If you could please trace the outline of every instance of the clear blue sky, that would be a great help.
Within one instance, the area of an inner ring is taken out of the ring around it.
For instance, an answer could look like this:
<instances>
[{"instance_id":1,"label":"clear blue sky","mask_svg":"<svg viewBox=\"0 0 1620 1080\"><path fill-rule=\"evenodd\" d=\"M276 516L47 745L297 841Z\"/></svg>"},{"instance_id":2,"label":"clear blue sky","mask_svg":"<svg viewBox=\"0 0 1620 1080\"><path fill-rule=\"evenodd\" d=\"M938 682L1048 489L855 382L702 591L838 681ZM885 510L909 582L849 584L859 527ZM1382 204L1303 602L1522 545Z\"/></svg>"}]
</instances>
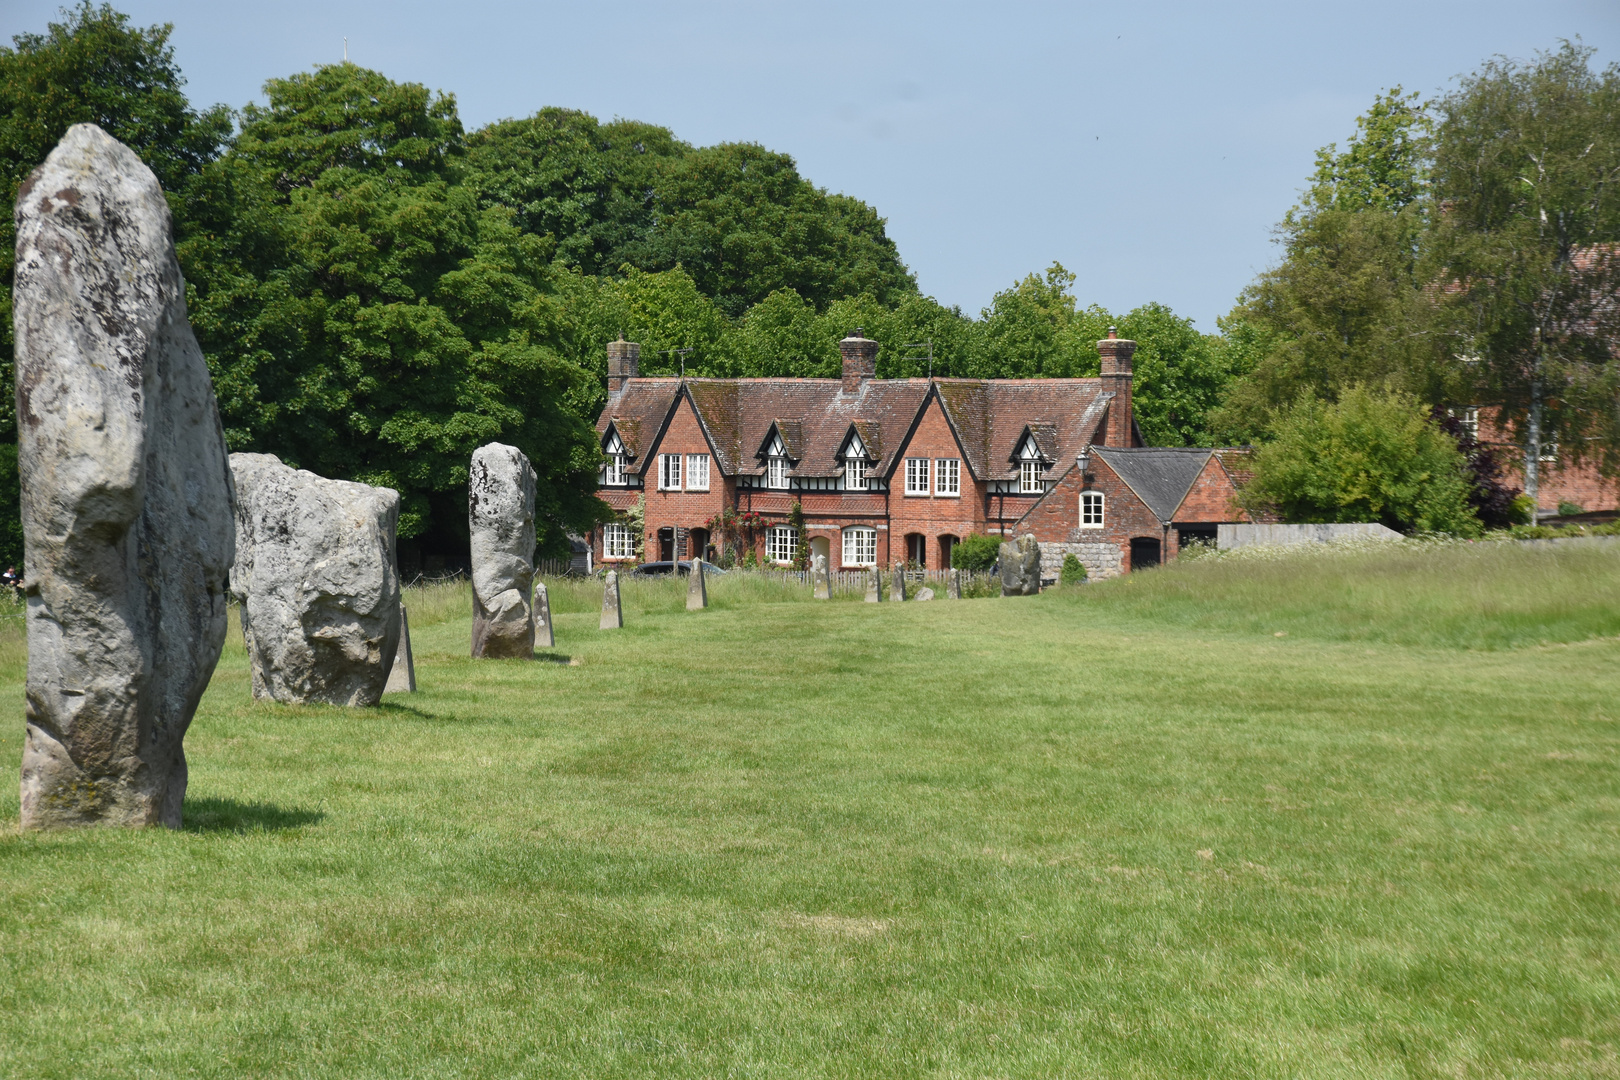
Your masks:
<instances>
[{"instance_id":1,"label":"clear blue sky","mask_svg":"<svg viewBox=\"0 0 1620 1080\"><path fill-rule=\"evenodd\" d=\"M911 3L645 3L435 2L126 0L114 4L141 24L173 22L176 52L194 102L240 105L259 97L264 80L341 58L345 35L354 62L455 94L468 127L554 105L662 124L690 142L753 141L794 156L807 178L875 205L924 291L974 314L1018 277L1059 260L1078 275L1078 297L1120 311L1157 299L1212 331L1241 288L1274 258L1270 229L1296 199L1319 145L1344 139L1377 92L1393 85L1435 93L1494 53L1523 58L1577 34L1598 50L1597 63L1620 60L1620 2L1612 0L1476 0L1472 2L991 4ZM43 29L58 3L6 0L0 11L0 35Z\"/></svg>"}]
</instances>

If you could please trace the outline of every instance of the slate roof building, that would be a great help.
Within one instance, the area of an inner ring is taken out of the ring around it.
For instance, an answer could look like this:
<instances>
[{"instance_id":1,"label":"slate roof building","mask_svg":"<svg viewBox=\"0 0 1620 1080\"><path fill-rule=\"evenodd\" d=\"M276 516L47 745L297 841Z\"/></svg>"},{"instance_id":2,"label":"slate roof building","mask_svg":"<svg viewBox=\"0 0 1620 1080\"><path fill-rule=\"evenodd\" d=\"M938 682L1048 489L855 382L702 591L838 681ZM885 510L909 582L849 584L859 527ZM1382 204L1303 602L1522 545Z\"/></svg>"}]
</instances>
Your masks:
<instances>
[{"instance_id":1,"label":"slate roof building","mask_svg":"<svg viewBox=\"0 0 1620 1080\"><path fill-rule=\"evenodd\" d=\"M791 563L801 539L789 521L796 502L803 516L804 542L836 571L907 561L931 569L948 568L954 544L971 533L1010 534L1034 530L1042 541L1074 546L1093 573L1105 576L1176 554L1175 535L1235 518L1231 478L1212 451L1146 450L1131 412L1133 342L1113 336L1100 342L1101 376L1075 379L876 379L877 344L858 330L839 343L843 371L840 379L641 377L638 344L620 341L608 345L608 399L596 425L605 459L597 493L620 514L589 537L597 561L608 563L720 556L722 547L740 543L766 565ZM1081 519L1082 490L1106 499L1101 530ZM1193 497L1200 484L1224 488Z\"/></svg>"}]
</instances>

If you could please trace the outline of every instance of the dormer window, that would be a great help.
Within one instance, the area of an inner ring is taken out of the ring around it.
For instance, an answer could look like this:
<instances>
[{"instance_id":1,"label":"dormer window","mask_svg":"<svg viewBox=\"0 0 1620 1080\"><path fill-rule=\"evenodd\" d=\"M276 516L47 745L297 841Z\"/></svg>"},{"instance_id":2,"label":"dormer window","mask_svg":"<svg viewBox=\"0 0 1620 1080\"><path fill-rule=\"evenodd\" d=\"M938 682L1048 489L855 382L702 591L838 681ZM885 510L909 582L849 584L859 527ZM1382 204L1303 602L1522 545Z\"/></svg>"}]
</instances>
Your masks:
<instances>
[{"instance_id":1,"label":"dormer window","mask_svg":"<svg viewBox=\"0 0 1620 1080\"><path fill-rule=\"evenodd\" d=\"M604 449L606 460L600 471L600 484L604 486L625 486L628 455L624 446L615 432Z\"/></svg>"},{"instance_id":2,"label":"dormer window","mask_svg":"<svg viewBox=\"0 0 1620 1080\"><path fill-rule=\"evenodd\" d=\"M869 461L867 450L859 435L852 431L844 451L844 489L851 491L867 491L870 486L867 475Z\"/></svg>"},{"instance_id":3,"label":"dormer window","mask_svg":"<svg viewBox=\"0 0 1620 1080\"><path fill-rule=\"evenodd\" d=\"M1044 485L1041 478L1042 471L1042 463L1037 460L1025 460L1020 462L1019 493L1040 493L1044 491Z\"/></svg>"},{"instance_id":4,"label":"dormer window","mask_svg":"<svg viewBox=\"0 0 1620 1080\"><path fill-rule=\"evenodd\" d=\"M786 448L779 435L772 442L767 454L766 463L765 486L770 489L786 489L790 486L788 475L789 463L786 452Z\"/></svg>"}]
</instances>

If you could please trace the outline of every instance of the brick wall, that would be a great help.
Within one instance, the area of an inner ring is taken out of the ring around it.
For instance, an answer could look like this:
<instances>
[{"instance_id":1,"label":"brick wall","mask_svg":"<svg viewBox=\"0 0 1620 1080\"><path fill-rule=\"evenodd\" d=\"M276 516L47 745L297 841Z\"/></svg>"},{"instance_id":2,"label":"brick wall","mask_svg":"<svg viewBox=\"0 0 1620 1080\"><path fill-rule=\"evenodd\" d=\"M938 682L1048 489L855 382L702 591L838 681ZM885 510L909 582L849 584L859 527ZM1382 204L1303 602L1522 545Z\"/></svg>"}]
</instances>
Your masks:
<instances>
[{"instance_id":1,"label":"brick wall","mask_svg":"<svg viewBox=\"0 0 1620 1080\"><path fill-rule=\"evenodd\" d=\"M1554 513L1562 501L1580 505L1584 511L1611 510L1620 509L1620 481L1602 477L1592 464L1574 465L1565 453L1560 460L1539 463L1538 510ZM1507 433L1498 421L1499 412L1492 408L1480 408L1478 439L1497 451L1497 460L1504 466L1503 481L1512 487L1523 488L1523 448L1507 440Z\"/></svg>"},{"instance_id":2,"label":"brick wall","mask_svg":"<svg viewBox=\"0 0 1620 1080\"><path fill-rule=\"evenodd\" d=\"M1031 533L1043 545L1077 545L1075 552L1095 577L1113 576L1130 570L1130 540L1140 537L1161 542L1161 559L1168 560L1176 555L1174 529L1168 534L1151 511L1102 459L1095 455L1090 458L1086 481L1072 465L1015 527L1016 534ZM1082 490L1099 491L1105 496L1103 528L1079 528L1079 498ZM1117 554L1117 565L1094 550L1095 544L1112 548ZM1096 560L1096 569L1086 561L1088 556Z\"/></svg>"},{"instance_id":3,"label":"brick wall","mask_svg":"<svg viewBox=\"0 0 1620 1080\"><path fill-rule=\"evenodd\" d=\"M1176 523L1196 523L1245 522L1249 520L1236 502L1237 490L1232 478L1218 457L1212 454L1194 482L1174 516Z\"/></svg>"},{"instance_id":4,"label":"brick wall","mask_svg":"<svg viewBox=\"0 0 1620 1080\"><path fill-rule=\"evenodd\" d=\"M907 558L907 535L920 534L926 539L926 568L948 569L940 540L945 535L959 540L973 532L984 532L983 485L970 476L967 463L936 397L930 400L911 438L899 456L891 478L888 505L892 554L887 562ZM906 458L923 458L929 461L929 495L905 495ZM958 459L960 496L935 496L937 459Z\"/></svg>"}]
</instances>

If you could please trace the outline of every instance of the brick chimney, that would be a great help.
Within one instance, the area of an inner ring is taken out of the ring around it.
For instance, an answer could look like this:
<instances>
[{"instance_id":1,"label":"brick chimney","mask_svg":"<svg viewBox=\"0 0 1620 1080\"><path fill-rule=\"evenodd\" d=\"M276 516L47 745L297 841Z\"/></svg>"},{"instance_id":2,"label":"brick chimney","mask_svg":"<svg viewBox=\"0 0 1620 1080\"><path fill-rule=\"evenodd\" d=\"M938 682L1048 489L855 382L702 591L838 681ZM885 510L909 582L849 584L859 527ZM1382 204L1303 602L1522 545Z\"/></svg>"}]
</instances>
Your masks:
<instances>
[{"instance_id":1,"label":"brick chimney","mask_svg":"<svg viewBox=\"0 0 1620 1080\"><path fill-rule=\"evenodd\" d=\"M863 383L875 377L875 360L878 348L878 343L865 337L863 328L857 328L852 335L840 341L839 346L842 359L842 392L855 393L859 391Z\"/></svg>"},{"instance_id":2,"label":"brick chimney","mask_svg":"<svg viewBox=\"0 0 1620 1080\"><path fill-rule=\"evenodd\" d=\"M619 340L607 343L608 390L610 394L618 393L623 389L627 381L639 375L639 366L640 344L624 341L621 336Z\"/></svg>"},{"instance_id":3,"label":"brick chimney","mask_svg":"<svg viewBox=\"0 0 1620 1080\"><path fill-rule=\"evenodd\" d=\"M1101 443L1106 446L1127 448L1133 446L1132 401L1132 358L1137 345L1135 341L1117 338L1115 327L1109 327L1107 338L1097 343L1100 358L1102 390L1113 393L1113 398L1108 407L1105 429Z\"/></svg>"}]
</instances>

